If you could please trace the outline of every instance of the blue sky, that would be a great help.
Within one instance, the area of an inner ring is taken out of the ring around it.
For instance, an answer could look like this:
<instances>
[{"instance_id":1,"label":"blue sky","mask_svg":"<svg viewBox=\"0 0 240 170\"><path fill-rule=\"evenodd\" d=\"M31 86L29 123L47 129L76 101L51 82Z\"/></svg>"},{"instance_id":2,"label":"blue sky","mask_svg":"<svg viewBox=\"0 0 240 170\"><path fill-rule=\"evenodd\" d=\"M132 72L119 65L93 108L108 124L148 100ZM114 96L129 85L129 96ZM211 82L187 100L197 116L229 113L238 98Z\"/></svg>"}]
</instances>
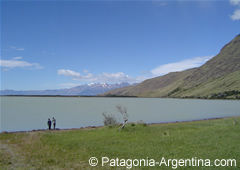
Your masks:
<instances>
[{"instance_id":1,"label":"blue sky","mask_svg":"<svg viewBox=\"0 0 240 170\"><path fill-rule=\"evenodd\" d=\"M1 89L28 90L56 89L73 87L81 84L102 82L113 83L126 82L135 83L150 78L163 75L173 71L179 71L194 67L198 67L217 54L223 46L240 33L240 0L210 1L184 1L180 0L170 1L120 1L76 1L13 1L2 0L1 6Z\"/></svg>"}]
</instances>

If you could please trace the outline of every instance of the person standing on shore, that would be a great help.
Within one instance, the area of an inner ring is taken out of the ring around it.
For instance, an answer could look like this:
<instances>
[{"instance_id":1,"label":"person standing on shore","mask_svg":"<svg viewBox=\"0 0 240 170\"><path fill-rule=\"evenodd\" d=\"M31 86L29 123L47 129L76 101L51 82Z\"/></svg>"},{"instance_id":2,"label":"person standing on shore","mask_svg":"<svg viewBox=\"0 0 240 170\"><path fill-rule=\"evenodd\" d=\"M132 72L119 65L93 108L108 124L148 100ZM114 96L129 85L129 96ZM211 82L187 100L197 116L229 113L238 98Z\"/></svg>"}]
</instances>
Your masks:
<instances>
[{"instance_id":1,"label":"person standing on shore","mask_svg":"<svg viewBox=\"0 0 240 170\"><path fill-rule=\"evenodd\" d=\"M53 116L52 121L54 130L56 126L56 120Z\"/></svg>"},{"instance_id":2,"label":"person standing on shore","mask_svg":"<svg viewBox=\"0 0 240 170\"><path fill-rule=\"evenodd\" d=\"M50 118L48 118L48 122L47 122L49 130L51 130L51 126L52 122L51 122Z\"/></svg>"}]
</instances>

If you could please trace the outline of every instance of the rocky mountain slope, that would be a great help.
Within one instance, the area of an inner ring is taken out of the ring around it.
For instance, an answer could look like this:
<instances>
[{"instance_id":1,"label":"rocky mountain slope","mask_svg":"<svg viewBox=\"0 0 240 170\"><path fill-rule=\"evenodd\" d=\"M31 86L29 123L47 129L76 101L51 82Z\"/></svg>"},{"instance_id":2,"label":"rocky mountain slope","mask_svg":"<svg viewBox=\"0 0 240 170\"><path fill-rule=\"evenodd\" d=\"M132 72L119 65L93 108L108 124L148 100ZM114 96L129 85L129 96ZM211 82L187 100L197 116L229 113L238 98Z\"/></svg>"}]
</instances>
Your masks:
<instances>
[{"instance_id":1,"label":"rocky mountain slope","mask_svg":"<svg viewBox=\"0 0 240 170\"><path fill-rule=\"evenodd\" d=\"M240 98L240 35L237 35L232 41L225 45L217 55L200 67L178 72L169 73L163 76L158 77L151 79L146 80L141 83L137 85L113 90L105 93L102 95L109 96L128 96L151 97L168 97L191 98Z\"/></svg>"}]
</instances>

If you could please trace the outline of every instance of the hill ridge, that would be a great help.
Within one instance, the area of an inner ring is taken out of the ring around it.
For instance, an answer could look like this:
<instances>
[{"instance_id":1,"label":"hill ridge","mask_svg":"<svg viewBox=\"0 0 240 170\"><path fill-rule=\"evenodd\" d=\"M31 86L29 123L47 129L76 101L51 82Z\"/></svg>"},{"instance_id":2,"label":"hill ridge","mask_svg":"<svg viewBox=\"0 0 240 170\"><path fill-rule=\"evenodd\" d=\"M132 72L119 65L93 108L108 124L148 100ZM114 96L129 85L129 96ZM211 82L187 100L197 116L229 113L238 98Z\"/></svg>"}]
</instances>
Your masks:
<instances>
[{"instance_id":1,"label":"hill ridge","mask_svg":"<svg viewBox=\"0 0 240 170\"><path fill-rule=\"evenodd\" d=\"M235 95L227 96L225 94L225 98L240 98L240 94L238 92L240 89L240 33L231 41L224 46L217 55L208 61L203 65L199 67L179 72L174 72L158 77L148 79L137 85L113 90L104 93L101 95L116 96L127 96L150 97L167 97L190 98L212 98L215 94L219 94L231 91L235 91Z\"/></svg>"}]
</instances>

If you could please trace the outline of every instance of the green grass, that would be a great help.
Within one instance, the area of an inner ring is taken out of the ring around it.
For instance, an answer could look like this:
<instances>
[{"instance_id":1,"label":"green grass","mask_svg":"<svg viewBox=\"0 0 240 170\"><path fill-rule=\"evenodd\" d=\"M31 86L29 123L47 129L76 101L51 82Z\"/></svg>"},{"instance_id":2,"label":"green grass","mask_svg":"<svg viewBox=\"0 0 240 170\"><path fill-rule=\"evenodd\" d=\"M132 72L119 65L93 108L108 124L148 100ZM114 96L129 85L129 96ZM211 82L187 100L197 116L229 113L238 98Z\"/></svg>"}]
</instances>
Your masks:
<instances>
[{"instance_id":1,"label":"green grass","mask_svg":"<svg viewBox=\"0 0 240 170\"><path fill-rule=\"evenodd\" d=\"M71 130L65 131L53 131L0 134L0 139L2 143L13 149L16 154L10 153L6 150L1 150L0 155L0 169L9 169L13 166L14 162L18 162L19 169L45 169L43 168L52 169L112 169L108 166L101 167L101 157L107 157L110 159L154 159L159 162L163 157L167 159L190 159L194 158L203 159L209 159L213 161L216 159L235 159L237 163L237 167L200 167L203 169L228 169L226 168L236 169L240 169L240 125L234 125L234 118L221 119L189 122L184 122L152 125L144 126L138 124L134 125L128 124L120 133L117 128L108 128L106 127L94 129ZM100 160L97 167L91 167L88 162L89 158L94 156ZM199 169L199 167L179 167L176 169ZM147 167L144 169L160 169L157 165L156 167ZM161 169L172 169L172 167L168 167L162 166ZM11 159L12 155L16 157L16 161ZM120 169L126 169L126 167L117 167ZM131 169L140 169L140 167L134 167ZM237 121L240 122L239 116Z\"/></svg>"},{"instance_id":2,"label":"green grass","mask_svg":"<svg viewBox=\"0 0 240 170\"><path fill-rule=\"evenodd\" d=\"M240 71L236 71L236 72L228 74L228 75L221 77L217 79L210 79L200 85L193 88L188 89L184 91L183 91L176 95L177 96L181 97L188 96L202 97L207 96L208 98L214 93L221 93L227 91L236 90L240 89L240 81L239 79L240 75ZM236 96L232 96L232 99L235 99ZM230 97L231 99L231 96Z\"/></svg>"}]
</instances>

